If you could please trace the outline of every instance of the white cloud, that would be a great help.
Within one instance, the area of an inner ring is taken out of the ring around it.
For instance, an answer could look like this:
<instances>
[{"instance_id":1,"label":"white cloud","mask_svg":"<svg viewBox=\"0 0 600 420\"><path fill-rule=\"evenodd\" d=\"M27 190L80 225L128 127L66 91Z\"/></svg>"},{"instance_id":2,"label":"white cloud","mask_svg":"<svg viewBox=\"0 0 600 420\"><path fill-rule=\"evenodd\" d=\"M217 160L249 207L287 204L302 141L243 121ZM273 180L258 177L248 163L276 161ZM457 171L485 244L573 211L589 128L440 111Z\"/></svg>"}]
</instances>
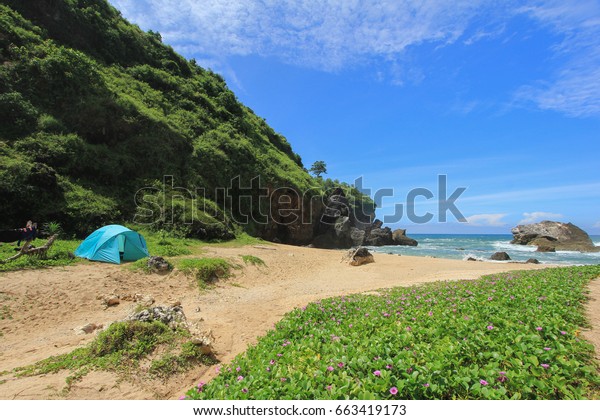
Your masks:
<instances>
[{"instance_id":1,"label":"white cloud","mask_svg":"<svg viewBox=\"0 0 600 420\"><path fill-rule=\"evenodd\" d=\"M501 220L503 218L508 214L504 213L501 214L478 214L466 217L467 222L472 225L477 226L488 226L499 227L504 226L507 224Z\"/></svg>"},{"instance_id":2,"label":"white cloud","mask_svg":"<svg viewBox=\"0 0 600 420\"><path fill-rule=\"evenodd\" d=\"M561 214L546 212L532 212L530 213L523 213L524 219L518 222L519 225L523 224L527 224L536 223L545 220L557 220L565 217Z\"/></svg>"}]
</instances>

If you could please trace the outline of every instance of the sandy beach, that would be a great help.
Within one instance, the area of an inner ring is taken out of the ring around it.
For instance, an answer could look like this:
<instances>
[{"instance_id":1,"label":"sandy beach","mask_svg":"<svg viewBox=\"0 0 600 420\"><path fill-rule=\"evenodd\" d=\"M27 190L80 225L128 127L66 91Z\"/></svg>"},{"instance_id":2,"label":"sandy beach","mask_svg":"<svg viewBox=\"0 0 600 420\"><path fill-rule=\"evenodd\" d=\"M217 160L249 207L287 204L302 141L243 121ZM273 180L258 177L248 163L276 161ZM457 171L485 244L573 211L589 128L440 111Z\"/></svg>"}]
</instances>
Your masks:
<instances>
[{"instance_id":1,"label":"sandy beach","mask_svg":"<svg viewBox=\"0 0 600 420\"><path fill-rule=\"evenodd\" d=\"M141 295L153 297L156 305L170 305L180 302L189 323L197 330L212 333L215 339L214 349L220 362L225 364L263 335L288 311L318 299L347 294L368 292L381 288L412 285L441 280L474 279L484 274L516 270L545 268L541 265L461 261L431 258L376 254L375 263L357 267L342 262L344 251L315 249L272 244L236 248L208 247L203 255L227 258L241 266L232 277L219 281L214 288L201 292L190 278L176 271L167 275L136 273L121 266L99 263L89 263L57 268L4 273L0 275L0 373L0 399L176 399L200 380L209 380L215 373L215 367L201 366L163 382L132 379L123 381L115 373L93 372L73 384L68 393L63 390L68 372L17 379L10 371L17 367L27 365L54 355L64 354L93 340L95 334L77 334L75 329L89 323L106 325L125 318L138 304L125 298L119 305L106 308L100 298L113 294L123 297ZM263 259L265 266L243 265L240 255L252 255Z\"/></svg>"}]
</instances>

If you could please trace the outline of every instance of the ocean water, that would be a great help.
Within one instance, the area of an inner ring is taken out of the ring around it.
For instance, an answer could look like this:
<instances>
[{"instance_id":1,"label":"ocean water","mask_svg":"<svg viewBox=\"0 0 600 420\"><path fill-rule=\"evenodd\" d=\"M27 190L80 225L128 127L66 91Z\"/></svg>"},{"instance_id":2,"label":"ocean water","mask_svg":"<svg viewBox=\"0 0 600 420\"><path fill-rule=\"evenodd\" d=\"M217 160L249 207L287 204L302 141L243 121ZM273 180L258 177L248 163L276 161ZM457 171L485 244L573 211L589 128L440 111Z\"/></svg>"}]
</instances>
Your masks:
<instances>
[{"instance_id":1,"label":"ocean water","mask_svg":"<svg viewBox=\"0 0 600 420\"><path fill-rule=\"evenodd\" d=\"M462 235L440 234L409 234L410 237L416 239L419 243L418 247L397 246L369 247L372 251L380 253L387 253L414 256L425 256L464 260L470 257L486 260L494 253L500 251L507 252L513 261L525 261L530 258L535 258L544 264L579 265L600 264L600 253L584 253L572 251L560 251L553 253L538 253L535 246L514 245L510 243L513 235ZM600 246L600 236L590 236L595 245Z\"/></svg>"}]
</instances>

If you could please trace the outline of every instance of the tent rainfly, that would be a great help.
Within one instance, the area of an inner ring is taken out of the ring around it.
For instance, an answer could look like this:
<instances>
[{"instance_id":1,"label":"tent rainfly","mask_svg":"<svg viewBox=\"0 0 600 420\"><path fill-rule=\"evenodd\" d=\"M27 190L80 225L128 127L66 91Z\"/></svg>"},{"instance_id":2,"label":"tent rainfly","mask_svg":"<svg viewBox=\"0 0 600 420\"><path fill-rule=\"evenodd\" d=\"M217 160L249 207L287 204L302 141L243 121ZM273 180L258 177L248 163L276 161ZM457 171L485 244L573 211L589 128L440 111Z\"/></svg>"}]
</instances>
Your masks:
<instances>
[{"instance_id":1,"label":"tent rainfly","mask_svg":"<svg viewBox=\"0 0 600 420\"><path fill-rule=\"evenodd\" d=\"M122 261L135 261L149 256L145 239L142 235L123 226L119 225L108 225L98 229L89 235L79 246L75 251L76 256L91 260L107 262L118 264Z\"/></svg>"}]
</instances>

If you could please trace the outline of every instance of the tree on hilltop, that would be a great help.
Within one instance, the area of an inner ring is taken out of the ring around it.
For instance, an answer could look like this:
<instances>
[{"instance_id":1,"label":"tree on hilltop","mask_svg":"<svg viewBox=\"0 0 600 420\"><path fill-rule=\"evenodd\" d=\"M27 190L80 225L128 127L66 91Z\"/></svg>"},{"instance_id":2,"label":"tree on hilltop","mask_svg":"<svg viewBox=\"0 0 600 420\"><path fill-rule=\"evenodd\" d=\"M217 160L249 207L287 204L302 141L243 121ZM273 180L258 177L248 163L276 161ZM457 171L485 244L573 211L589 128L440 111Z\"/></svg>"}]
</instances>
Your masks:
<instances>
[{"instance_id":1,"label":"tree on hilltop","mask_svg":"<svg viewBox=\"0 0 600 420\"><path fill-rule=\"evenodd\" d=\"M321 160L319 161L314 162L309 170L309 172L313 173L316 177L321 178L321 174L326 174L327 172L326 165L324 161Z\"/></svg>"}]
</instances>

